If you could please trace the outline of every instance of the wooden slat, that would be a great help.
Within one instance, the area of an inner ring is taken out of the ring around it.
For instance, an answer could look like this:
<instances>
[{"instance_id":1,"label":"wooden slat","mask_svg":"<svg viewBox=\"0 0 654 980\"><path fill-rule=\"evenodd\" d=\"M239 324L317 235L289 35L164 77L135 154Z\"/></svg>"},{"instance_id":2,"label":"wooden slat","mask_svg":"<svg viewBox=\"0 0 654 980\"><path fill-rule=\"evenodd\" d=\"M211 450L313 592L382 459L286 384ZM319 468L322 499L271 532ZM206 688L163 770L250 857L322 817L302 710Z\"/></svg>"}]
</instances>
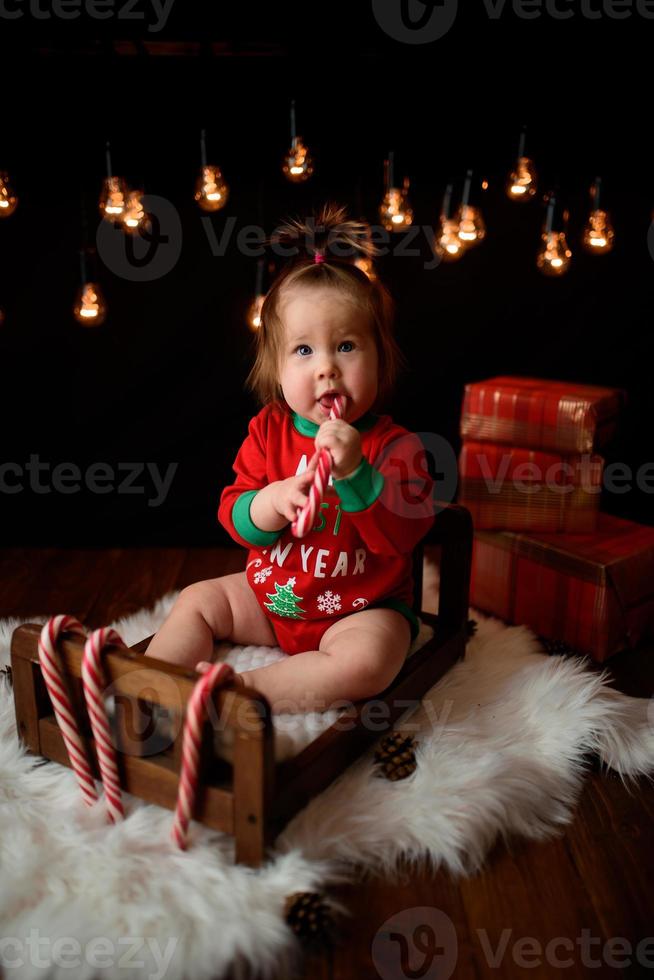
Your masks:
<instances>
[{"instance_id":1,"label":"wooden slat","mask_svg":"<svg viewBox=\"0 0 654 980\"><path fill-rule=\"evenodd\" d=\"M252 701L243 706L242 716L235 736L233 773L234 779L234 827L236 838L236 860L254 866L262 864L265 858L265 851L272 838L272 830L268 819L274 790L274 741L270 708L261 702Z\"/></svg>"},{"instance_id":2,"label":"wooden slat","mask_svg":"<svg viewBox=\"0 0 654 980\"><path fill-rule=\"evenodd\" d=\"M654 825L654 787L645 779L640 779L629 793L619 780L607 774L596 774L591 777L579 804L574 822L567 832L568 847L579 876L584 882L605 936L624 936L634 945L653 933L652 881L654 877L654 851L652 847L652 829Z\"/></svg>"},{"instance_id":3,"label":"wooden slat","mask_svg":"<svg viewBox=\"0 0 654 980\"><path fill-rule=\"evenodd\" d=\"M137 548L132 549L111 549L112 561L106 564L101 562L102 578L95 593L95 597L87 612L85 623L88 627L96 628L130 615L153 604L154 600L175 589L179 574L186 558L187 548L166 549L166 561L161 561L161 548Z\"/></svg>"},{"instance_id":4,"label":"wooden slat","mask_svg":"<svg viewBox=\"0 0 654 980\"><path fill-rule=\"evenodd\" d=\"M179 589L196 582L245 571L247 552L242 549L230 548L219 549L215 548L188 548L186 552L183 563L176 578L175 587Z\"/></svg>"},{"instance_id":5,"label":"wooden slat","mask_svg":"<svg viewBox=\"0 0 654 980\"><path fill-rule=\"evenodd\" d=\"M478 977L490 980L500 977L510 980L521 980L527 973L539 980L547 980L560 975L580 978L589 976L577 938L581 938L581 922L596 938L603 934L583 881L577 875L563 838L556 838L545 842L509 841L508 849L501 841L489 856L483 871L475 877L461 879L460 890L469 926ZM564 968L556 963L557 959L571 963ZM566 945L555 945L560 938ZM529 937L533 940L527 953Z\"/></svg>"},{"instance_id":6,"label":"wooden slat","mask_svg":"<svg viewBox=\"0 0 654 980\"><path fill-rule=\"evenodd\" d=\"M30 588L30 603L34 610L44 615L53 615L65 613L75 616L83 623L87 622L88 612L94 603L103 579L116 560L116 553L102 549L87 549L56 550L48 559L32 582Z\"/></svg>"},{"instance_id":7,"label":"wooden slat","mask_svg":"<svg viewBox=\"0 0 654 980\"><path fill-rule=\"evenodd\" d=\"M28 548L11 548L0 551L0 618L12 616L21 617L40 614L44 611L36 605L37 601L34 596L34 584L42 575L44 568L54 560L58 560L58 551L53 548L44 549Z\"/></svg>"},{"instance_id":8,"label":"wooden slat","mask_svg":"<svg viewBox=\"0 0 654 980\"><path fill-rule=\"evenodd\" d=\"M423 870L408 866L408 862L399 862L397 875L387 880L361 873L355 883L331 888L330 893L347 908L350 914L339 921L338 940L332 953L333 969L330 975L335 980L419 977L459 980L477 980L474 945L470 938L466 912L459 891L458 883L447 874L430 871L426 864ZM408 962L400 961L401 941L389 937L388 921L392 917L399 928L392 933L403 935L410 954ZM420 953L421 945L428 950L433 940L436 954ZM311 974L307 969L302 976L310 980ZM495 980L503 980L503 974L497 972Z\"/></svg>"},{"instance_id":9,"label":"wooden slat","mask_svg":"<svg viewBox=\"0 0 654 980\"><path fill-rule=\"evenodd\" d=\"M128 792L150 803L174 810L177 796L178 772L173 760L164 754L148 758L136 757L119 753L118 762L122 787ZM233 796L231 790L205 784L202 795L198 797L198 803L195 818L213 829L229 833L234 833L233 806ZM46 757L61 764L71 766L62 735L53 715L39 720L40 752ZM96 778L100 778L94 739L88 741Z\"/></svg>"},{"instance_id":10,"label":"wooden slat","mask_svg":"<svg viewBox=\"0 0 654 980\"><path fill-rule=\"evenodd\" d=\"M12 656L12 678L17 728L19 737L30 750L36 754L41 752L39 729L39 717L41 713L41 705L38 692L38 681L35 674L38 669L33 663L17 656Z\"/></svg>"}]
</instances>

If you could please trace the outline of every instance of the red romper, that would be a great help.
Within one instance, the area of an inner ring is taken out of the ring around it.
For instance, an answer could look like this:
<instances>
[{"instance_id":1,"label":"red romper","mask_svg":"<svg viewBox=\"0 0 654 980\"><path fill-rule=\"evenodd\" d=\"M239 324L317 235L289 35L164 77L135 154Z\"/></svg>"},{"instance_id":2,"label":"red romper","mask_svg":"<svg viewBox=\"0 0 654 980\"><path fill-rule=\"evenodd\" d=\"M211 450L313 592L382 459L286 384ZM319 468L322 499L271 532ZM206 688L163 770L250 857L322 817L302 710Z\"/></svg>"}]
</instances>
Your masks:
<instances>
[{"instance_id":1,"label":"red romper","mask_svg":"<svg viewBox=\"0 0 654 980\"><path fill-rule=\"evenodd\" d=\"M269 484L302 473L313 456L318 425L291 411L284 401L267 404L249 423L249 430L234 463L236 482L222 491L217 518L235 541L248 549L246 577L262 609L270 621L279 646L289 655L319 648L321 635L338 619L373 606L386 606L402 612L410 622L412 641L420 628L413 610L412 551L433 524L432 480L427 469L424 449L418 437L394 423L390 417L368 413L353 424L361 434L363 460L357 470L344 479L330 479L317 522L303 539L293 537L290 523L279 531L264 531L255 526L250 517L250 504L258 491Z\"/></svg>"}]
</instances>

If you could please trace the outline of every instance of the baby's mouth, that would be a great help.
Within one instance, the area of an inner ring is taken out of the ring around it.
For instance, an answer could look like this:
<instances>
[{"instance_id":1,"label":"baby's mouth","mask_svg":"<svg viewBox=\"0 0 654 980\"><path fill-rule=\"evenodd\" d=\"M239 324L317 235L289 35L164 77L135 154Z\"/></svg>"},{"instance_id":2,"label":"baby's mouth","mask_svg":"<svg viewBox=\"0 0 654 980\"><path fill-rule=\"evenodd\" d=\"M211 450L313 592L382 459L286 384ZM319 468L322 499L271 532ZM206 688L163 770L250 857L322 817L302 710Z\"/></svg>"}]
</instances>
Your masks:
<instances>
[{"instance_id":1,"label":"baby's mouth","mask_svg":"<svg viewBox=\"0 0 654 980\"><path fill-rule=\"evenodd\" d=\"M333 407L335 399L340 396L337 392L333 394L325 394L317 401L325 413L329 414ZM343 402L346 400L341 396Z\"/></svg>"}]
</instances>

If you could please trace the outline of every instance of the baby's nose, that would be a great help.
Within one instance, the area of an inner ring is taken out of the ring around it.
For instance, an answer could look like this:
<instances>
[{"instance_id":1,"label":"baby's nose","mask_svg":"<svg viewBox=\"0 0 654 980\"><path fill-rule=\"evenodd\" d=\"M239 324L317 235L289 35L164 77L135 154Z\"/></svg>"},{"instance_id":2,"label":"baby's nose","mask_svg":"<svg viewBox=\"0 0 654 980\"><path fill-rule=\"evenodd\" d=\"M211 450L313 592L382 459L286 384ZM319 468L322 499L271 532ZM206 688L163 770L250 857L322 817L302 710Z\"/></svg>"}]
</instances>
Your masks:
<instances>
[{"instance_id":1,"label":"baby's nose","mask_svg":"<svg viewBox=\"0 0 654 980\"><path fill-rule=\"evenodd\" d=\"M338 372L338 370L335 358L329 354L325 354L320 359L317 365L318 377L334 377Z\"/></svg>"}]
</instances>

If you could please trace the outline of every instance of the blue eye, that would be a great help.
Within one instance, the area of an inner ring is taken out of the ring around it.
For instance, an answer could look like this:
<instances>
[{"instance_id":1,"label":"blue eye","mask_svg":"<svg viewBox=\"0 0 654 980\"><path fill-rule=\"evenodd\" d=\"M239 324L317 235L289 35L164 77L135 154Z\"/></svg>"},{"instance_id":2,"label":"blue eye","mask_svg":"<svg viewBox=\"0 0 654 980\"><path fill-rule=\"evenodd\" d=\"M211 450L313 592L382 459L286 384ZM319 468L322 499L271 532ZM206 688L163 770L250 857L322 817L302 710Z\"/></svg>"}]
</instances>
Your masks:
<instances>
[{"instance_id":1,"label":"blue eye","mask_svg":"<svg viewBox=\"0 0 654 980\"><path fill-rule=\"evenodd\" d=\"M354 349L354 345L352 342L348 341L344 342L342 342L341 347L349 345L350 349Z\"/></svg>"},{"instance_id":2,"label":"blue eye","mask_svg":"<svg viewBox=\"0 0 654 980\"><path fill-rule=\"evenodd\" d=\"M311 350L312 349L308 346L310 345L300 345L296 348L296 352L298 352L305 348L309 350Z\"/></svg>"}]
</instances>

